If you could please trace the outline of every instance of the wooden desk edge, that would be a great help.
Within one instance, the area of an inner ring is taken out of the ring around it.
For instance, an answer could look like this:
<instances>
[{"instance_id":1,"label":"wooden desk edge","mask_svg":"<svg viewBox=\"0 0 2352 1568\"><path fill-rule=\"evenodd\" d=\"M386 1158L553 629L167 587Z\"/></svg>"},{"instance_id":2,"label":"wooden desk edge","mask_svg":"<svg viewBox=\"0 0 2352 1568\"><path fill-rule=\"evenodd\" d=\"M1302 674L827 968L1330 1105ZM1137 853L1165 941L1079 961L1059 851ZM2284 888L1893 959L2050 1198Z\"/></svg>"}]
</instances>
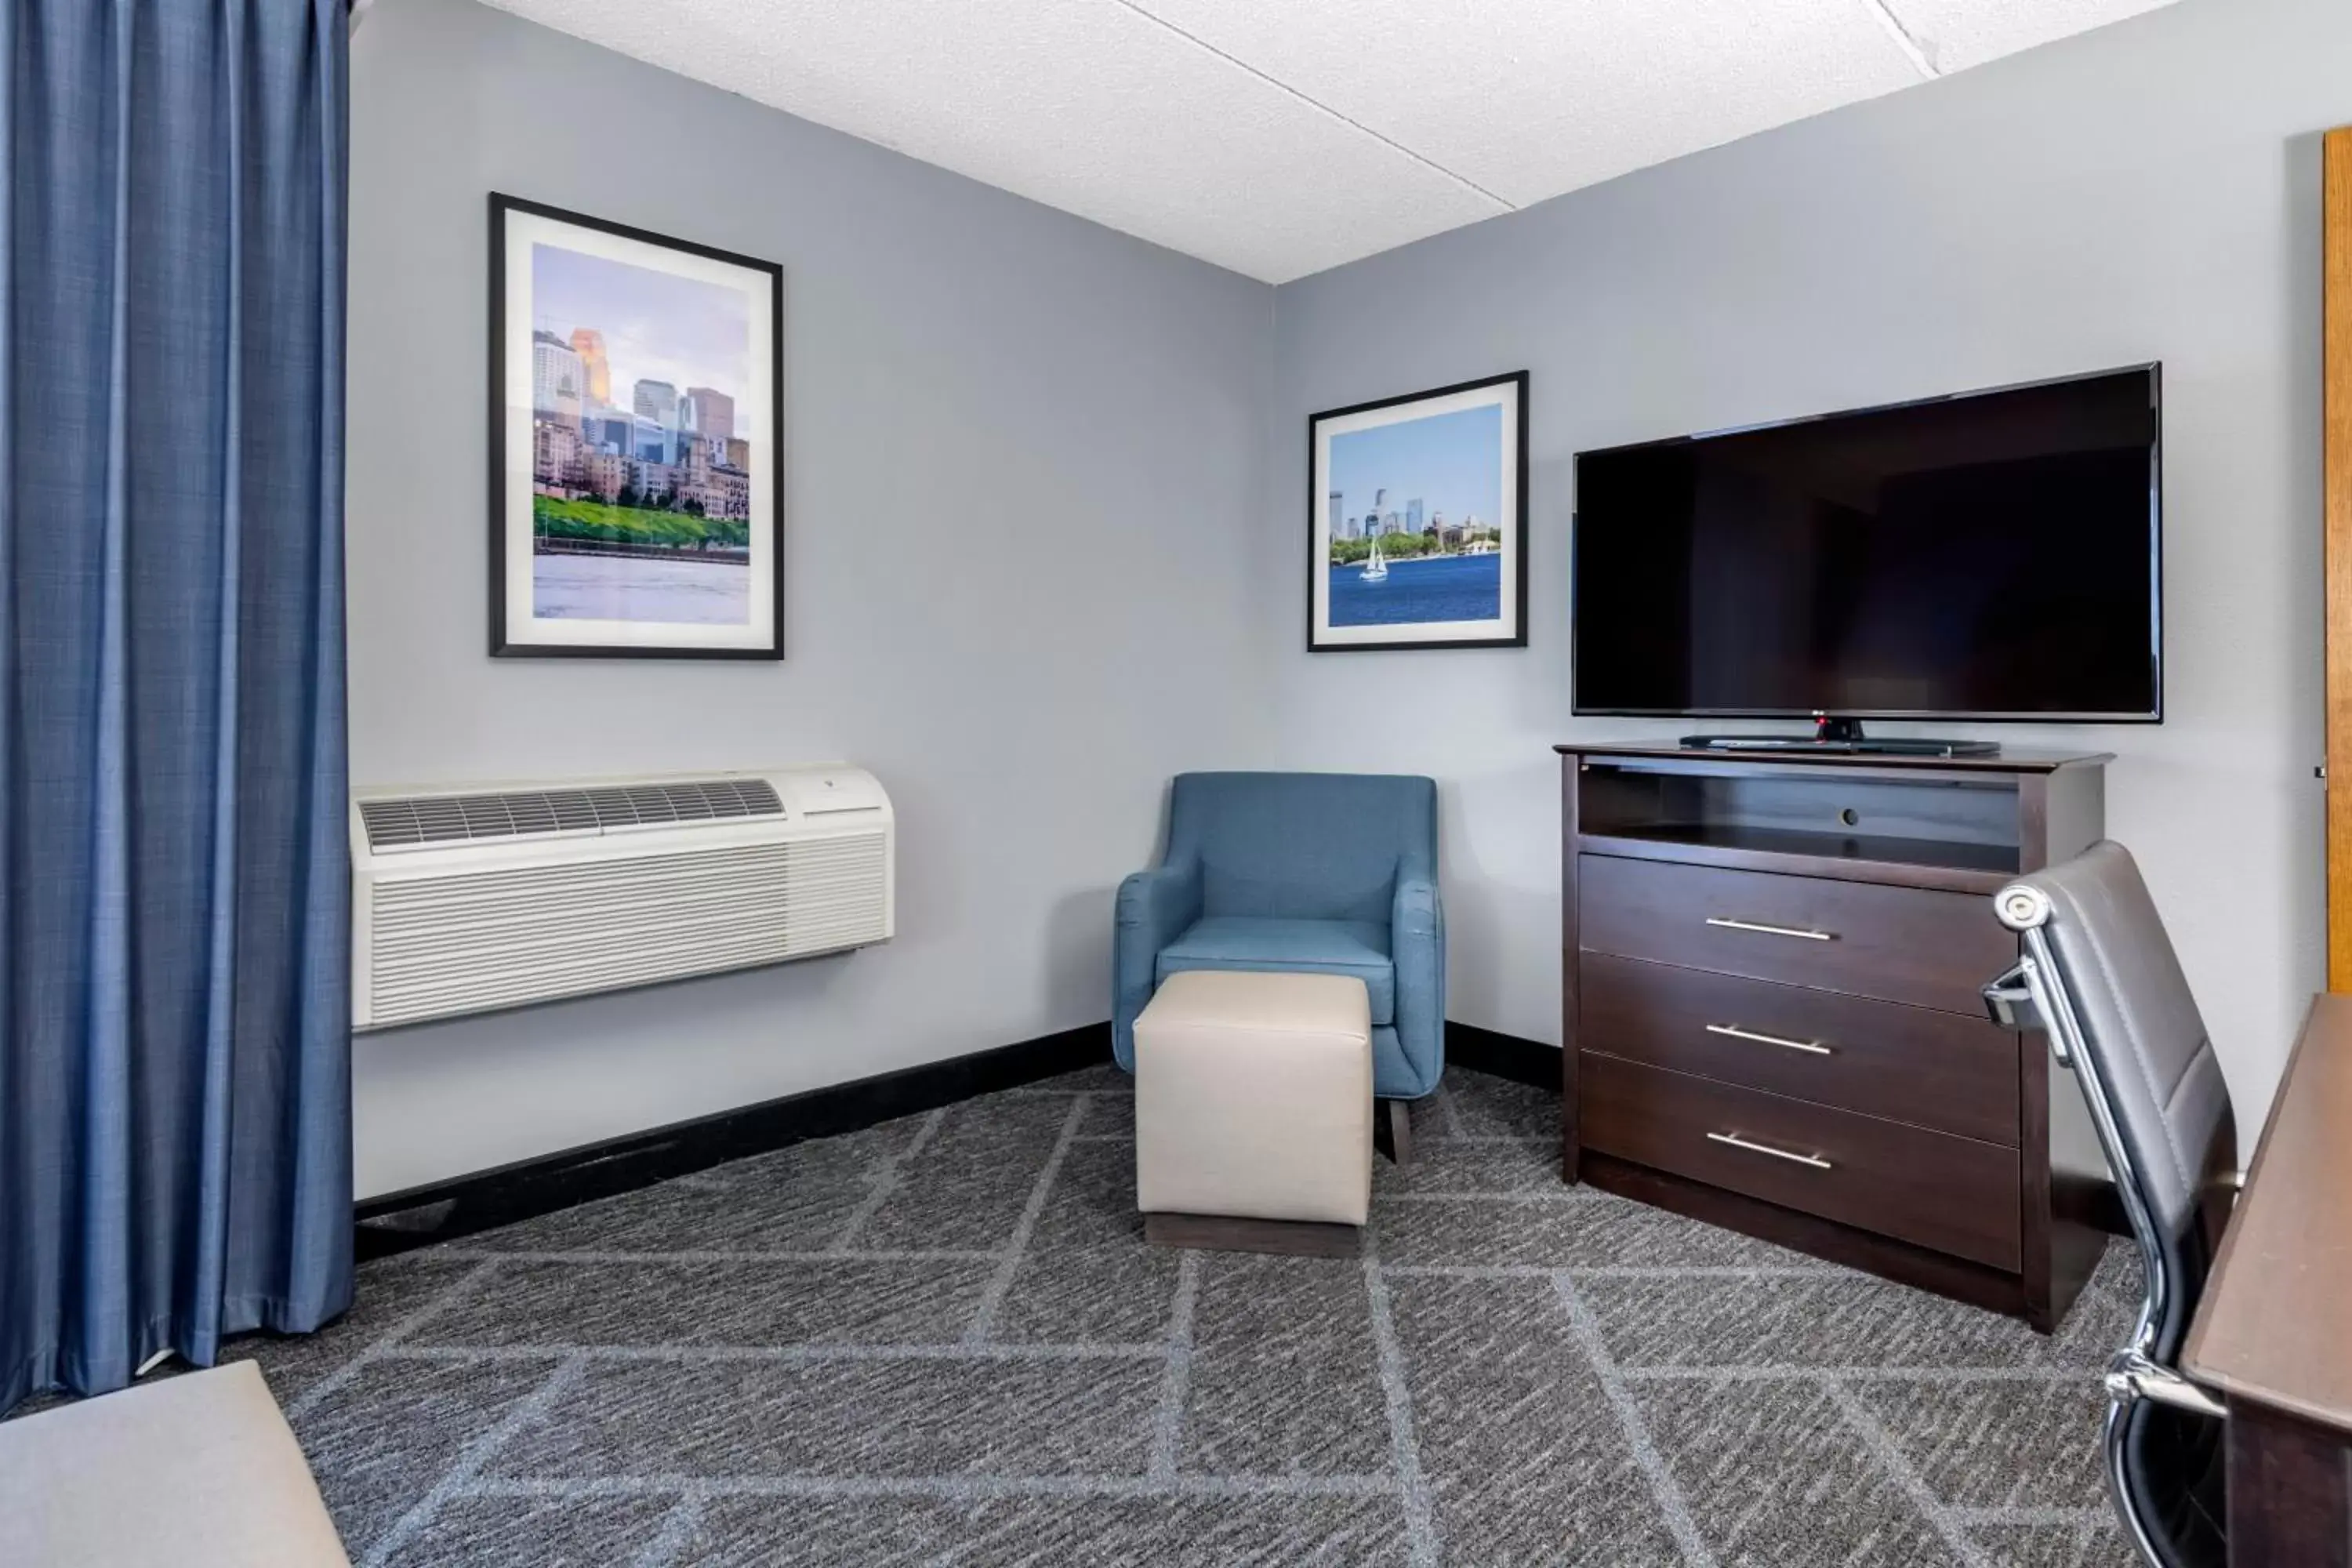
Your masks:
<instances>
[{"instance_id":1,"label":"wooden desk edge","mask_svg":"<svg viewBox=\"0 0 2352 1568\"><path fill-rule=\"evenodd\" d=\"M2282 1076L2245 1184L2219 1249L2184 1350L2182 1367L2196 1380L2233 1398L2251 1400L2339 1431L2352 1432L2352 1337L2342 1334L2343 1314L2352 1307L2352 1194L2309 1179L2309 1164L2333 1142L2352 1142L2352 994L2316 995ZM2313 1260L2310 1205L2330 1203L2337 1225L2326 1227L2345 1239L2336 1254L2317 1253L2326 1268L2292 1268L2282 1278L2280 1259L2243 1256L2249 1230L2273 1230L2300 1239L2294 1255L2298 1264ZM2282 1300L2299 1309L2294 1321L2308 1328L2308 1338L2283 1345L2273 1333L2273 1313ZM2335 1396L2313 1398L2314 1374L2333 1371ZM2272 1221L2271 1210L2289 1205L2285 1221ZM2333 1104L2317 1098L2323 1086L2334 1088ZM2302 1373L2291 1386L2281 1367ZM2333 1330L2342 1343L2320 1343Z\"/></svg>"}]
</instances>

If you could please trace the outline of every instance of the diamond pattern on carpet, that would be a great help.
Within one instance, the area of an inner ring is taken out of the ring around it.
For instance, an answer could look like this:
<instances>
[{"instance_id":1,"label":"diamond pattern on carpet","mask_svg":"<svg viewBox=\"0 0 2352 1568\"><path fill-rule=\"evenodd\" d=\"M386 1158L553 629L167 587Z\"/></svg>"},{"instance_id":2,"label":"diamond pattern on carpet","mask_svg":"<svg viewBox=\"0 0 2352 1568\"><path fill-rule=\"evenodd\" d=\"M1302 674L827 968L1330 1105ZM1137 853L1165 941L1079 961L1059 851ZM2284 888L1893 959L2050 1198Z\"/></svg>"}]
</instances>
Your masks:
<instances>
[{"instance_id":1,"label":"diamond pattern on carpet","mask_svg":"<svg viewBox=\"0 0 2352 1568\"><path fill-rule=\"evenodd\" d=\"M1119 1568L1175 1563L1267 1564L1291 1568L1403 1567L1408 1562L1397 1502L1388 1496L1020 1497L963 1501L828 1498L813 1503L734 1498L712 1506L699 1532L677 1560L702 1565L767 1565L783 1562L855 1563L864 1568L952 1563L959 1568L1027 1568L1063 1562Z\"/></svg>"},{"instance_id":2,"label":"diamond pattern on carpet","mask_svg":"<svg viewBox=\"0 0 2352 1568\"><path fill-rule=\"evenodd\" d=\"M593 1361L564 1396L498 1454L490 1468L498 1478L545 1480L668 1476L753 1479L774 1477L858 1480L1141 1475L1162 1377L1160 1360L1129 1355L915 1359L887 1356L835 1360Z\"/></svg>"},{"instance_id":3,"label":"diamond pattern on carpet","mask_svg":"<svg viewBox=\"0 0 2352 1568\"><path fill-rule=\"evenodd\" d=\"M677 1505L656 1495L608 1497L463 1497L444 1503L387 1559L394 1568L420 1568L452 1563L531 1564L531 1568L606 1568L607 1564L630 1562L656 1544Z\"/></svg>"},{"instance_id":4,"label":"diamond pattern on carpet","mask_svg":"<svg viewBox=\"0 0 2352 1568\"><path fill-rule=\"evenodd\" d=\"M1373 1218L1360 1258L1328 1261L1147 1248L1134 1208L1130 1083L1100 1067L363 1267L354 1312L320 1336L241 1342L284 1402L362 1568L468 1564L1136 1565L1591 1564L1598 1568L2124 1568L2131 1562L2100 1492L2099 1370L2131 1322L2137 1269L2118 1246L2057 1336L1590 1190L1558 1184L1558 1096L1459 1069L1415 1112L1416 1165L1376 1164Z\"/></svg>"}]
</instances>

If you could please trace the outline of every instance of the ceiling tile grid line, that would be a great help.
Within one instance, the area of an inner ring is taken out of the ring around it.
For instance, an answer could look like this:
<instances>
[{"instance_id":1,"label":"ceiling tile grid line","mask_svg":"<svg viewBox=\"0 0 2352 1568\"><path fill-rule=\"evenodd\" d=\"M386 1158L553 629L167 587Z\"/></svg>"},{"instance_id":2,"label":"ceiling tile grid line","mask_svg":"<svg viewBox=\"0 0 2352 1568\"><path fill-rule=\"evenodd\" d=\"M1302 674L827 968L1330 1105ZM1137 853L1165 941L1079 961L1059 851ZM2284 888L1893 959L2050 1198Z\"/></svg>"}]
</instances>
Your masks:
<instances>
[{"instance_id":1,"label":"ceiling tile grid line","mask_svg":"<svg viewBox=\"0 0 2352 1568\"><path fill-rule=\"evenodd\" d=\"M1859 0L1885 30L1890 38L1913 64L1924 79L1934 79L1941 74L1930 48L1916 38L1895 11L1890 0Z\"/></svg>"},{"instance_id":2,"label":"ceiling tile grid line","mask_svg":"<svg viewBox=\"0 0 2352 1568\"><path fill-rule=\"evenodd\" d=\"M1493 203L1499 211L1517 211L1517 205L1482 186L1470 178L1351 118L1309 94L1193 35L1133 0L1110 0L1192 45L1310 106L1343 124L1412 158Z\"/></svg>"},{"instance_id":3,"label":"ceiling tile grid line","mask_svg":"<svg viewBox=\"0 0 2352 1568\"><path fill-rule=\"evenodd\" d=\"M1203 42L1520 206L1748 134L1919 82L1919 72L1864 0L1132 0Z\"/></svg>"}]
</instances>

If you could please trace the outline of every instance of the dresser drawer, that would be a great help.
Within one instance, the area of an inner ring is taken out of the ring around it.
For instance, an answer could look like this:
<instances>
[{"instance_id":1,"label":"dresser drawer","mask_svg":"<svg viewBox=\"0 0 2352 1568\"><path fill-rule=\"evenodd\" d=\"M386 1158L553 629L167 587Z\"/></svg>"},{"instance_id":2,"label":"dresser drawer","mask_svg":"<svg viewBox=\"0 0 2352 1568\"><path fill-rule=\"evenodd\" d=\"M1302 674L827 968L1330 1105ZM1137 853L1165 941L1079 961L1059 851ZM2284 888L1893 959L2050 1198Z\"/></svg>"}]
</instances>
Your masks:
<instances>
[{"instance_id":1,"label":"dresser drawer","mask_svg":"<svg viewBox=\"0 0 2352 1568\"><path fill-rule=\"evenodd\" d=\"M1585 1049L2013 1148L2019 1141L2020 1095L2018 1037L1981 1018L1846 994L1588 952L1580 969L1578 1042Z\"/></svg>"},{"instance_id":2,"label":"dresser drawer","mask_svg":"<svg viewBox=\"0 0 2352 1568\"><path fill-rule=\"evenodd\" d=\"M1586 854L1577 868L1580 942L1584 950L1981 1016L1980 986L2016 961L2017 939L1996 921L1990 898L1968 894Z\"/></svg>"},{"instance_id":3,"label":"dresser drawer","mask_svg":"<svg viewBox=\"0 0 2352 1568\"><path fill-rule=\"evenodd\" d=\"M1585 1148L2010 1271L2021 1268L2021 1185L2018 1151L1586 1052L1578 1063L1578 1134Z\"/></svg>"}]
</instances>

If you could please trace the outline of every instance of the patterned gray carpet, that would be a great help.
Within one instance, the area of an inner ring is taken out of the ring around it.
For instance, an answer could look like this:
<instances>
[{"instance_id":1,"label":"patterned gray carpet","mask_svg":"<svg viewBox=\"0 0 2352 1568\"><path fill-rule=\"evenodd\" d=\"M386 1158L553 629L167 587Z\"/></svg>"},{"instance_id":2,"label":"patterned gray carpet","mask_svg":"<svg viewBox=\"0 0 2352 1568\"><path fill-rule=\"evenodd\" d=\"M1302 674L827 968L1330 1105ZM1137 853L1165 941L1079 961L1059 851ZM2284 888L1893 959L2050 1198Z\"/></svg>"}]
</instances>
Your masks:
<instances>
[{"instance_id":1,"label":"patterned gray carpet","mask_svg":"<svg viewBox=\"0 0 2352 1568\"><path fill-rule=\"evenodd\" d=\"M2119 1247L2057 1337L1612 1197L1557 1184L1556 1098L1461 1070L1418 1112L1419 1164L1377 1167L1374 1222L1359 1262L1147 1250L1132 1209L1132 1105L1126 1079L1105 1068L731 1166L362 1269L358 1308L325 1335L250 1345L295 1424L360 1564L1263 1564L1934 1565L2102 1568L2129 1561L2105 1509L2096 1457L2100 1366L2126 1329L2137 1279Z\"/></svg>"}]
</instances>

